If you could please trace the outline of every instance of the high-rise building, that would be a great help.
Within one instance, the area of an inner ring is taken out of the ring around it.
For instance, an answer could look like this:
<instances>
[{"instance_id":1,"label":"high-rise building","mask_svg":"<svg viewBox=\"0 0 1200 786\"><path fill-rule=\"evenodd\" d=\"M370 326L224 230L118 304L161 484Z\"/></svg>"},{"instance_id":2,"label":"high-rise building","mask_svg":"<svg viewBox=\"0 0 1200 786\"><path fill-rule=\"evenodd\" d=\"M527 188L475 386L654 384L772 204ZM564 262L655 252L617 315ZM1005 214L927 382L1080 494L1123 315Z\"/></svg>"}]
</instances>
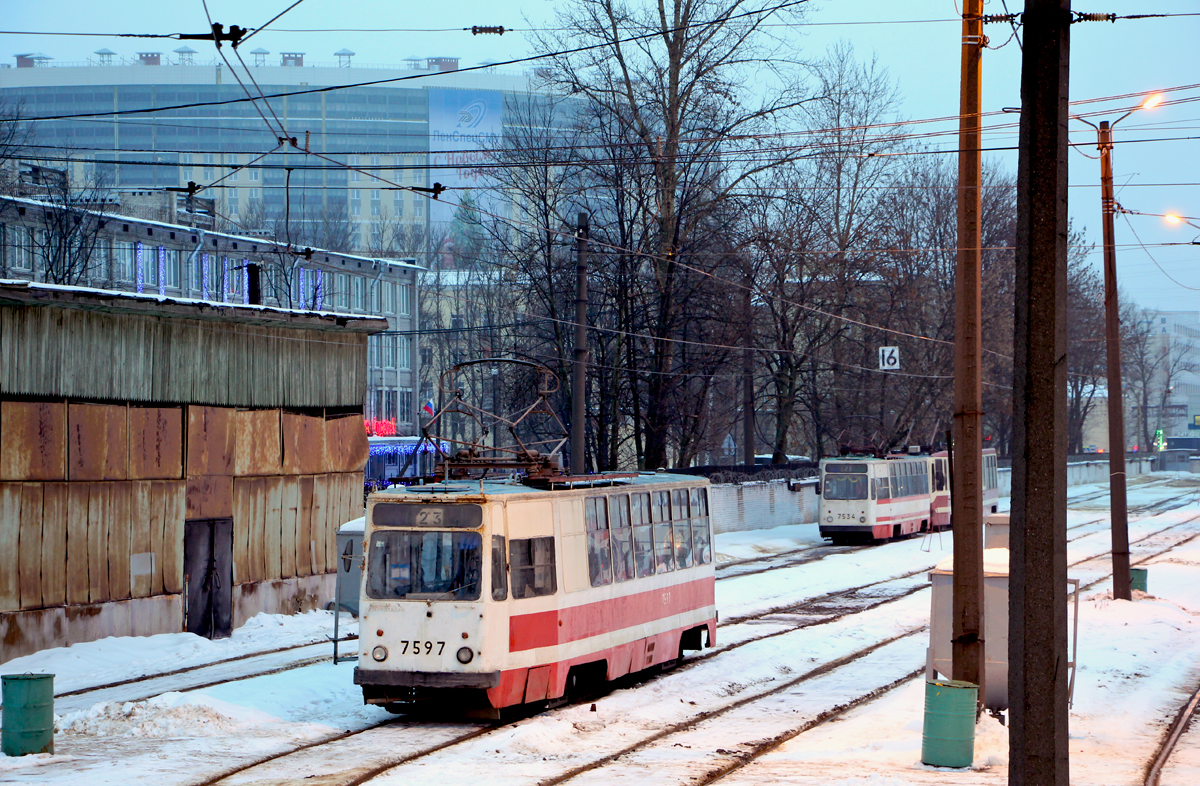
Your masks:
<instances>
[{"instance_id":1,"label":"high-rise building","mask_svg":"<svg viewBox=\"0 0 1200 786\"><path fill-rule=\"evenodd\" d=\"M218 214L234 232L249 220L288 215L292 222L311 229L312 242L329 247L328 235L340 233L352 251L386 251L389 225L450 222L463 187L478 186L477 167L487 159L482 151L503 132L506 101L530 90L531 74L487 68L460 72L458 58L438 57L381 66L351 65L354 53L344 49L336 53L340 62L312 63L304 52L253 50L245 68L230 54L236 73L219 59L204 62L183 46L173 54L142 52L129 59L104 49L87 63L57 63L48 55L18 57L16 67L0 67L0 101L29 118L58 118L33 122L39 154L50 165L74 162L76 172L87 169L106 175L108 186L119 191L216 185L203 193L216 199ZM396 189L431 188L435 182L450 189L434 201L429 193ZM248 101L247 96L285 94L288 96ZM337 231L319 225L337 222Z\"/></svg>"}]
</instances>

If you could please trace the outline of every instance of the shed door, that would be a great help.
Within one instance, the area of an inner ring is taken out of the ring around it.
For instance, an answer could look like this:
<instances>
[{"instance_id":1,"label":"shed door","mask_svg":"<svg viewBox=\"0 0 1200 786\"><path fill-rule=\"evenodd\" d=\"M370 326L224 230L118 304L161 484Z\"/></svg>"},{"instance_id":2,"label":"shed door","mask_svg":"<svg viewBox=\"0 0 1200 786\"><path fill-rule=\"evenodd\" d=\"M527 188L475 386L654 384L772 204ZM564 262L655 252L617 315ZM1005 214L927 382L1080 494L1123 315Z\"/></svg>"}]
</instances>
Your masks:
<instances>
[{"instance_id":1,"label":"shed door","mask_svg":"<svg viewBox=\"0 0 1200 786\"><path fill-rule=\"evenodd\" d=\"M185 630L210 639L230 637L232 630L232 544L233 521L228 519L189 520L185 522L184 570L185 574Z\"/></svg>"}]
</instances>

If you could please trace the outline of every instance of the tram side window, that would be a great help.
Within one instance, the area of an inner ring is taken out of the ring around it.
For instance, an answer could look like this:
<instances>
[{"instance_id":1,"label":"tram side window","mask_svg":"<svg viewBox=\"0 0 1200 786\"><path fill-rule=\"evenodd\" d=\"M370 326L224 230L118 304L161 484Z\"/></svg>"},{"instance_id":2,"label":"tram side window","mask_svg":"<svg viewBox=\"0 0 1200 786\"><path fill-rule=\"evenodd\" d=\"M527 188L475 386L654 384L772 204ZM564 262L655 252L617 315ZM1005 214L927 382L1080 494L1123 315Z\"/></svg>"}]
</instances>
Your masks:
<instances>
[{"instance_id":1,"label":"tram side window","mask_svg":"<svg viewBox=\"0 0 1200 786\"><path fill-rule=\"evenodd\" d=\"M634 552L632 523L630 517L629 497L625 495L608 496L608 509L614 580L625 581L634 578Z\"/></svg>"},{"instance_id":2,"label":"tram side window","mask_svg":"<svg viewBox=\"0 0 1200 786\"><path fill-rule=\"evenodd\" d=\"M593 587L606 585L612 582L610 543L606 499L602 497L592 497L584 500L590 582Z\"/></svg>"},{"instance_id":3,"label":"tram side window","mask_svg":"<svg viewBox=\"0 0 1200 786\"><path fill-rule=\"evenodd\" d=\"M556 583L554 541L553 537L526 539L515 539L510 541L510 566L512 593L513 599L519 599L556 594Z\"/></svg>"},{"instance_id":4,"label":"tram side window","mask_svg":"<svg viewBox=\"0 0 1200 786\"><path fill-rule=\"evenodd\" d=\"M669 572L675 570L675 561L674 557L672 527L669 517L669 491L664 491L652 492L652 512L654 519L654 555L657 573Z\"/></svg>"},{"instance_id":5,"label":"tram side window","mask_svg":"<svg viewBox=\"0 0 1200 786\"><path fill-rule=\"evenodd\" d=\"M671 506L674 530L675 560L677 567L682 568L691 567L694 563L694 553L692 529L694 522L690 519L688 493L688 489L672 489L671 494Z\"/></svg>"},{"instance_id":6,"label":"tram side window","mask_svg":"<svg viewBox=\"0 0 1200 786\"><path fill-rule=\"evenodd\" d=\"M631 494L631 514L633 526L633 535L636 571L639 578L655 574L655 566L650 508L650 494Z\"/></svg>"},{"instance_id":7,"label":"tram side window","mask_svg":"<svg viewBox=\"0 0 1200 786\"><path fill-rule=\"evenodd\" d=\"M941 459L934 460L934 487L935 491L944 491L946 487L945 461Z\"/></svg>"},{"instance_id":8,"label":"tram side window","mask_svg":"<svg viewBox=\"0 0 1200 786\"><path fill-rule=\"evenodd\" d=\"M697 564L708 564L712 561L710 528L708 512L708 503L706 489L700 488L694 488L690 490L692 522L693 547Z\"/></svg>"},{"instance_id":9,"label":"tram side window","mask_svg":"<svg viewBox=\"0 0 1200 786\"><path fill-rule=\"evenodd\" d=\"M875 498L879 500L887 500L891 498L891 485L888 477L881 478L876 478L875 481L876 491Z\"/></svg>"},{"instance_id":10,"label":"tram side window","mask_svg":"<svg viewBox=\"0 0 1200 786\"><path fill-rule=\"evenodd\" d=\"M508 596L507 567L505 561L505 537L498 535L492 535L491 564L491 593L493 601L501 601L506 600Z\"/></svg>"}]
</instances>

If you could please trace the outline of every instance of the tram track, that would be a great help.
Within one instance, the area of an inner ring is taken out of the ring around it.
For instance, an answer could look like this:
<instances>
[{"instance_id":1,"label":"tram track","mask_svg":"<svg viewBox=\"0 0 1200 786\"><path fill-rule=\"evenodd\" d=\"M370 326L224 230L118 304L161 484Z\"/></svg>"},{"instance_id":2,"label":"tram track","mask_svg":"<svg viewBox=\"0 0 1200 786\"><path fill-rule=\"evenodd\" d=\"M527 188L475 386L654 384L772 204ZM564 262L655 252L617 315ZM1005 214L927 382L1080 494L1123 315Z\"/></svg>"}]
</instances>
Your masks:
<instances>
[{"instance_id":1,"label":"tram track","mask_svg":"<svg viewBox=\"0 0 1200 786\"><path fill-rule=\"evenodd\" d=\"M1144 786L1160 786L1160 780L1163 770L1166 766L1179 741L1187 731L1200 706L1200 687L1199 685L1186 702L1183 703L1159 744L1154 756L1148 764L1143 782Z\"/></svg>"},{"instance_id":2,"label":"tram track","mask_svg":"<svg viewBox=\"0 0 1200 786\"><path fill-rule=\"evenodd\" d=\"M827 557L877 547L873 545L839 546L820 544L773 554L733 561L716 566L716 581L739 578L793 568L819 561ZM218 670L230 664L260 659L269 660L271 656L325 645L329 642L310 642L245 654L203 664L80 688L55 694L55 700L87 696L94 702L107 700L105 695L119 688L177 678L187 674L201 674ZM166 690L198 690L238 680L269 675L318 663L329 658L315 656L283 663L275 662L271 665L218 679L200 679L164 688L151 688L143 693L114 696L112 700L137 701L148 699ZM1187 492L1148 505L1131 508L1129 512L1138 514L1171 509L1167 506L1187 497L1193 497L1196 492ZM1070 526L1069 531L1092 525L1105 520L1101 518ZM906 578L927 571L922 569L892 579ZM357 640L353 635L339 640L343 642ZM69 708L81 703L76 701L63 706ZM776 613L788 611L787 607L781 607ZM846 592L864 589L873 583Z\"/></svg>"},{"instance_id":3,"label":"tram track","mask_svg":"<svg viewBox=\"0 0 1200 786\"><path fill-rule=\"evenodd\" d=\"M354 731L335 734L240 766L199 782L192 786L235 786L239 784L288 783L310 779L325 786L358 786L376 777L406 765L419 763L445 750L512 727L522 719L487 726L449 727L398 717ZM689 657L672 670L621 681L626 685L640 685L694 668L708 661L763 640L796 633L813 626L829 624L895 602L931 587L927 582L904 584L905 580L930 571L925 568L794 603L724 620L722 628L753 622L784 624L783 628L747 638ZM847 666L887 646L927 630L927 625L897 634L820 665L780 685L682 720L606 756L539 783L539 786L552 786L596 769L722 715ZM760 742L742 746L740 752L719 754L720 761L699 783L711 783L740 768L788 740L875 699L923 672L923 665L884 684L824 708L807 719ZM1130 542L1135 545L1196 520L1199 516L1161 528ZM403 740L414 731L431 730L440 738L439 732L450 732L450 737L434 740ZM1200 532L1137 561L1144 562L1200 536ZM1073 561L1071 567L1103 557L1106 551ZM391 755L371 761L382 750L388 750ZM1109 573L1085 586L1090 587L1109 577ZM392 729L400 733L401 740L390 739ZM348 770L341 761L359 762ZM885 584L899 584L895 588L879 591ZM298 768L307 774L293 775ZM278 766L284 771L271 773Z\"/></svg>"}]
</instances>

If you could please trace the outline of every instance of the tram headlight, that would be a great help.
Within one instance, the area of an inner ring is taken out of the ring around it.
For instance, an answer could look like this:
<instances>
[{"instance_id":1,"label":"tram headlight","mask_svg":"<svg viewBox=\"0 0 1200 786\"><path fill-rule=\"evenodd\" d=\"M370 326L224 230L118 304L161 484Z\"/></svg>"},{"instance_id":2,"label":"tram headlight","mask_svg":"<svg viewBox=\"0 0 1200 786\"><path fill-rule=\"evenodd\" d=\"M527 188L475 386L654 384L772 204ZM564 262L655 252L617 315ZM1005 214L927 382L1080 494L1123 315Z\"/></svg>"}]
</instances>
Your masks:
<instances>
[{"instance_id":1,"label":"tram headlight","mask_svg":"<svg viewBox=\"0 0 1200 786\"><path fill-rule=\"evenodd\" d=\"M372 651L371 654L374 660L380 662L384 661L387 657L388 653L387 649L383 646L375 646Z\"/></svg>"},{"instance_id":2,"label":"tram headlight","mask_svg":"<svg viewBox=\"0 0 1200 786\"><path fill-rule=\"evenodd\" d=\"M472 649L468 647L462 647L457 652L457 660L464 665L469 664L473 659L474 654Z\"/></svg>"},{"instance_id":3,"label":"tram headlight","mask_svg":"<svg viewBox=\"0 0 1200 786\"><path fill-rule=\"evenodd\" d=\"M860 523L865 523L866 519L865 520L865 516L860 516Z\"/></svg>"},{"instance_id":4,"label":"tram headlight","mask_svg":"<svg viewBox=\"0 0 1200 786\"><path fill-rule=\"evenodd\" d=\"M832 523L833 519L832 516L827 516L827 520L826 518L827 523Z\"/></svg>"}]
</instances>

